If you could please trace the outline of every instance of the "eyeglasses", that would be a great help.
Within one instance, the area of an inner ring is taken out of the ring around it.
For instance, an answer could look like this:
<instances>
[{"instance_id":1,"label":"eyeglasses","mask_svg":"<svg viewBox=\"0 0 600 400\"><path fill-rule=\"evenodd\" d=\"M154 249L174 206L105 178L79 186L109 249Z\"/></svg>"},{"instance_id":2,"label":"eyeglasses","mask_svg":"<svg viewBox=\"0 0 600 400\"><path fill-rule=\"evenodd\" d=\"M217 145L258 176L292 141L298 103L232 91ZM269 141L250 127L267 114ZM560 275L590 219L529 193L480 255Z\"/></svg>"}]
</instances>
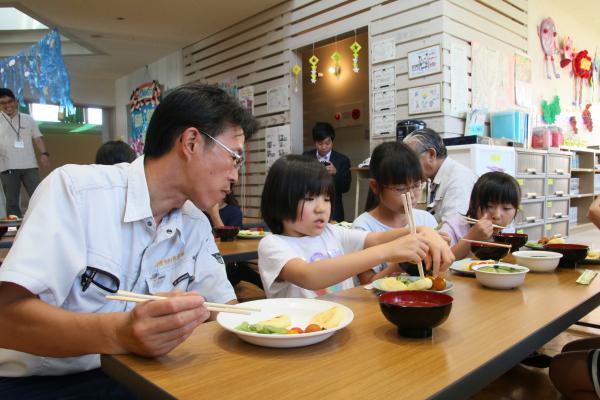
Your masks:
<instances>
[{"instance_id":1,"label":"eyeglasses","mask_svg":"<svg viewBox=\"0 0 600 400\"><path fill-rule=\"evenodd\" d=\"M120 283L119 279L115 276L105 271L92 267L88 266L85 271L81 278L82 291L86 291L92 283L93 284L107 292L111 293L115 293L119 290Z\"/></svg>"},{"instance_id":2,"label":"eyeglasses","mask_svg":"<svg viewBox=\"0 0 600 400\"><path fill-rule=\"evenodd\" d=\"M410 186L388 186L390 185L383 186L386 188L392 191L396 194L398 194L398 195L407 193L413 191L421 190L422 186L422 182L420 182Z\"/></svg>"},{"instance_id":3,"label":"eyeglasses","mask_svg":"<svg viewBox=\"0 0 600 400\"><path fill-rule=\"evenodd\" d=\"M244 156L239 154L231 149L227 146L217 139L208 134L201 132L203 134L211 139L230 155L232 157L235 168L240 169L244 163Z\"/></svg>"}]
</instances>

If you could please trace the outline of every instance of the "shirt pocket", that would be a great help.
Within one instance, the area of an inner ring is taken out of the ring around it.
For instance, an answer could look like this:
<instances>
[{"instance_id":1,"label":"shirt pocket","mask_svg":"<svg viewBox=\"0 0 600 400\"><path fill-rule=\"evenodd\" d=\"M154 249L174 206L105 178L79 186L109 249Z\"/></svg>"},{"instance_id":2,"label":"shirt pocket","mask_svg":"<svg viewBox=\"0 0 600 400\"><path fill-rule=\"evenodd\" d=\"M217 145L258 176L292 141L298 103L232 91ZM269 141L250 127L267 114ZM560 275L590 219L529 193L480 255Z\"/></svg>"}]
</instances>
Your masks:
<instances>
[{"instance_id":1,"label":"shirt pocket","mask_svg":"<svg viewBox=\"0 0 600 400\"><path fill-rule=\"evenodd\" d=\"M195 257L188 257L178 260L169 266L161 266L153 271L145 273L145 278L148 288L150 294L155 294L165 292L181 291L182 292L187 291L189 285L197 279L195 276Z\"/></svg>"}]
</instances>

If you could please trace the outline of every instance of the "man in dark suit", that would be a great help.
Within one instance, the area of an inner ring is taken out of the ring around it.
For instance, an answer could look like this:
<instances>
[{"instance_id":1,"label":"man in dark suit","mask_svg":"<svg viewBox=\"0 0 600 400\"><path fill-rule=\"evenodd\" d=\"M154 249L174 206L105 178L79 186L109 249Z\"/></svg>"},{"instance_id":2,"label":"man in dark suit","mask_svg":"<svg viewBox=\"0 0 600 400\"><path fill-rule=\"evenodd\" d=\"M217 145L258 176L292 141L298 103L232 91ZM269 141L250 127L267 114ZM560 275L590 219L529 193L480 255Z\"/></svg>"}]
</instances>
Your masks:
<instances>
[{"instance_id":1,"label":"man in dark suit","mask_svg":"<svg viewBox=\"0 0 600 400\"><path fill-rule=\"evenodd\" d=\"M348 157L340 153L333 150L333 144L335 137L335 130L329 123L323 122L317 122L312 131L312 135L315 146L315 149L309 150L303 153L303 155L314 157L319 161L324 164L328 172L334 177L335 187L335 197L333 206L331 219L339 222L344 220L344 212L342 198L342 194L348 192L350 188L351 182L350 162Z\"/></svg>"}]
</instances>

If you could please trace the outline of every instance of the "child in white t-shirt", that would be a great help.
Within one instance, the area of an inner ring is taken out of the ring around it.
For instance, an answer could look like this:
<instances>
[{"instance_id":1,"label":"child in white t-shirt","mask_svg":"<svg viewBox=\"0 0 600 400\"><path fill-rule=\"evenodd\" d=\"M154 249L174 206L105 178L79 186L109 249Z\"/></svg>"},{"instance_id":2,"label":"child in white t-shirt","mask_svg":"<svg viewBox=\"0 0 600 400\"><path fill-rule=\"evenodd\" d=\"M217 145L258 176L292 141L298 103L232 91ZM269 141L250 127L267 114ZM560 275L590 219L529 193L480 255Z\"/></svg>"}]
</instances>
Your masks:
<instances>
[{"instance_id":1,"label":"child in white t-shirt","mask_svg":"<svg viewBox=\"0 0 600 400\"><path fill-rule=\"evenodd\" d=\"M313 297L354 286L352 277L385 261L415 263L423 259L428 264L432 264L435 272L448 268L454 258L446 242L432 228L418 227L416 235L410 235L407 228L394 229L386 232L367 232L343 228L329 224L334 187L332 178L324 167L315 160L305 156L289 155L278 159L270 169L266 179L261 201L261 210L264 221L274 233L262 239L259 245L259 271L267 297Z\"/></svg>"},{"instance_id":2,"label":"child in white t-shirt","mask_svg":"<svg viewBox=\"0 0 600 400\"><path fill-rule=\"evenodd\" d=\"M386 142L377 146L371 155L369 167L370 178L366 209L354 222L352 227L358 229L371 232L381 232L397 228L403 228L408 226L408 220L405 213L401 194L410 193L414 205L421 194L423 176L421 166L415 153L403 143L393 142ZM358 275L360 282L365 284L399 271L411 264L400 265L396 263L383 263ZM435 228L437 223L434 217L426 211L415 208L412 213L415 225Z\"/></svg>"}]
</instances>

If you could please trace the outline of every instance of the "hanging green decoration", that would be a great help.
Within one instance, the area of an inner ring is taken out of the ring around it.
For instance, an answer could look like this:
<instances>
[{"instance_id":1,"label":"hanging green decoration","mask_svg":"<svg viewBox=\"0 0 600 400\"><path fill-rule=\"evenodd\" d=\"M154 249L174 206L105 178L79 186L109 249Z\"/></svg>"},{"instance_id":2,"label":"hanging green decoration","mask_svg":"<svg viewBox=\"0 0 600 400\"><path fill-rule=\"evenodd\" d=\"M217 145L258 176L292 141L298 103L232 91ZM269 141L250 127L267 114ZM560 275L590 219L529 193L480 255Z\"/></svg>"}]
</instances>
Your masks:
<instances>
[{"instance_id":1,"label":"hanging green decoration","mask_svg":"<svg viewBox=\"0 0 600 400\"><path fill-rule=\"evenodd\" d=\"M554 96L552 103L548 104L546 100L543 100L541 105L542 107L542 112L544 121L549 124L553 124L556 120L556 116L561 113L560 102L559 96Z\"/></svg>"},{"instance_id":2,"label":"hanging green decoration","mask_svg":"<svg viewBox=\"0 0 600 400\"><path fill-rule=\"evenodd\" d=\"M311 65L311 83L316 84L317 78L317 65L319 61L319 60L314 54L309 58L309 62Z\"/></svg>"},{"instance_id":3,"label":"hanging green decoration","mask_svg":"<svg viewBox=\"0 0 600 400\"><path fill-rule=\"evenodd\" d=\"M299 79L299 75L302 70L298 63L295 63L292 68L292 73L294 77L294 92L298 93ZM294 53L296 56L295 52Z\"/></svg>"},{"instance_id":4,"label":"hanging green decoration","mask_svg":"<svg viewBox=\"0 0 600 400\"><path fill-rule=\"evenodd\" d=\"M350 47L351 50L353 55L352 63L353 67L352 69L354 73L358 73L359 72L359 68L358 63L359 52L362 48L358 42L356 40L356 30L354 30L354 39L355 39L353 43Z\"/></svg>"},{"instance_id":5,"label":"hanging green decoration","mask_svg":"<svg viewBox=\"0 0 600 400\"><path fill-rule=\"evenodd\" d=\"M335 67L334 65L335 70L334 74L339 81L341 70L340 63L341 55L337 50L331 55L331 59L335 62Z\"/></svg>"}]
</instances>

